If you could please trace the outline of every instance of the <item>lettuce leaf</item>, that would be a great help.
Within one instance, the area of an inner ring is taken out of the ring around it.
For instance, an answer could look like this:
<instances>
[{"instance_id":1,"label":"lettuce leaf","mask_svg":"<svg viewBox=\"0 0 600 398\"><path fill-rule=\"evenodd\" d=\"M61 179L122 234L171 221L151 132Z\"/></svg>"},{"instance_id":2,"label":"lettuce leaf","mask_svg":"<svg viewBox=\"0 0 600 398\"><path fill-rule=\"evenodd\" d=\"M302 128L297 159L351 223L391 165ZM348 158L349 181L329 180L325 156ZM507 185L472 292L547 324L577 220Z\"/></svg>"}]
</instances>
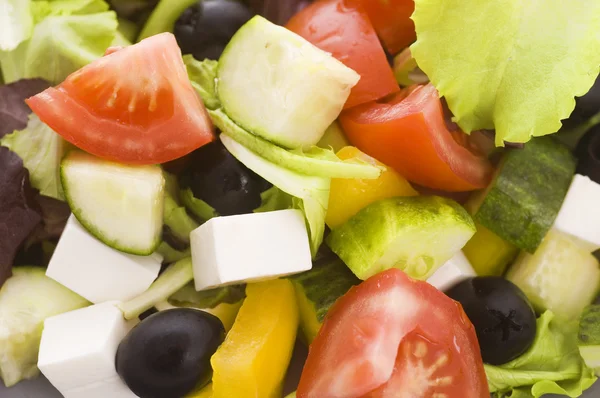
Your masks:
<instances>
[{"instance_id":1,"label":"lettuce leaf","mask_svg":"<svg viewBox=\"0 0 600 398\"><path fill-rule=\"evenodd\" d=\"M138 41L154 35L165 32L172 32L176 21L183 12L185 10L199 1L197 0L160 0L158 4L155 8L144 26L139 36Z\"/></svg>"},{"instance_id":2,"label":"lettuce leaf","mask_svg":"<svg viewBox=\"0 0 600 398\"><path fill-rule=\"evenodd\" d=\"M9 51L13 50L22 42L28 39L31 35L33 27L33 18L31 14L31 0L0 0L0 51Z\"/></svg>"},{"instance_id":3,"label":"lettuce leaf","mask_svg":"<svg viewBox=\"0 0 600 398\"><path fill-rule=\"evenodd\" d=\"M231 137L226 134L221 134L220 138L226 148L241 162L247 167L284 192L294 197L292 201L293 207L301 210L305 215L310 236L312 256L316 254L322 242L325 228L325 217L328 205L331 179L327 178L304 175L293 171L264 159Z\"/></svg>"},{"instance_id":4,"label":"lettuce leaf","mask_svg":"<svg viewBox=\"0 0 600 398\"><path fill-rule=\"evenodd\" d=\"M294 201L292 196L284 192L275 186L274 186L269 189L261 194L261 206L253 211L256 213L282 210L294 208Z\"/></svg>"},{"instance_id":5,"label":"lettuce leaf","mask_svg":"<svg viewBox=\"0 0 600 398\"><path fill-rule=\"evenodd\" d=\"M0 147L0 268L0 288L10 276L14 258L18 249L42 220L39 208L35 200L36 193L30 185L28 172L25 168L21 159L7 148Z\"/></svg>"},{"instance_id":6,"label":"lettuce leaf","mask_svg":"<svg viewBox=\"0 0 600 398\"><path fill-rule=\"evenodd\" d=\"M213 123L223 132L258 155L265 159L295 172L313 176L329 178L350 178L375 179L379 177L381 169L375 166L354 159L346 161L340 160L331 150L313 146L305 149L287 150L245 130L230 119L222 109L208 111Z\"/></svg>"},{"instance_id":7,"label":"lettuce leaf","mask_svg":"<svg viewBox=\"0 0 600 398\"><path fill-rule=\"evenodd\" d=\"M104 51L112 44L116 37L118 24L116 14L112 11L108 11L108 4L101 0L56 0L54 1L37 1L32 4L31 11L33 17L36 22L30 38L11 51L0 52L0 64L5 82L11 82L24 78L42 77L54 84L61 82L70 74L103 55Z\"/></svg>"},{"instance_id":8,"label":"lettuce leaf","mask_svg":"<svg viewBox=\"0 0 600 398\"><path fill-rule=\"evenodd\" d=\"M186 66L188 76L192 85L208 109L213 110L219 109L221 105L216 92L216 78L218 65L218 61L210 60L198 61L193 56L188 54L183 56L184 63Z\"/></svg>"},{"instance_id":9,"label":"lettuce leaf","mask_svg":"<svg viewBox=\"0 0 600 398\"><path fill-rule=\"evenodd\" d=\"M29 169L31 185L35 188L39 190L41 194L47 196L61 200L65 200L60 179L60 163L67 147L67 143L35 115L31 115L27 127L23 130L15 132L0 139L0 145L7 147L20 156L26 168Z\"/></svg>"},{"instance_id":10,"label":"lettuce leaf","mask_svg":"<svg viewBox=\"0 0 600 398\"><path fill-rule=\"evenodd\" d=\"M575 325L561 325L554 321L554 315L548 310L538 318L536 337L532 346L527 352L510 362L500 366L484 365L491 392L499 397L522 398L538 398L545 394L560 394L572 397L578 397L597 380L592 370L586 367L579 353L577 345L577 330Z\"/></svg>"},{"instance_id":11,"label":"lettuce leaf","mask_svg":"<svg viewBox=\"0 0 600 398\"><path fill-rule=\"evenodd\" d=\"M496 145L503 145L503 141L526 142L533 136L547 135L559 130L562 119L566 119L575 107L574 96L581 96L589 90L599 73L600 57L600 2L582 0L560 1L530 0L475 1L445 0L442 7L439 0L416 0L413 17L418 38L411 51L419 66L429 77L441 95L445 97L456 121L465 132L481 129L496 129Z\"/></svg>"},{"instance_id":12,"label":"lettuce leaf","mask_svg":"<svg viewBox=\"0 0 600 398\"><path fill-rule=\"evenodd\" d=\"M50 84L42 79L29 79L17 81L13 83L0 86L0 139L6 135L12 133L16 130L21 130L27 127L28 120L28 115L32 112L25 102L28 97L36 95L50 86Z\"/></svg>"}]
</instances>

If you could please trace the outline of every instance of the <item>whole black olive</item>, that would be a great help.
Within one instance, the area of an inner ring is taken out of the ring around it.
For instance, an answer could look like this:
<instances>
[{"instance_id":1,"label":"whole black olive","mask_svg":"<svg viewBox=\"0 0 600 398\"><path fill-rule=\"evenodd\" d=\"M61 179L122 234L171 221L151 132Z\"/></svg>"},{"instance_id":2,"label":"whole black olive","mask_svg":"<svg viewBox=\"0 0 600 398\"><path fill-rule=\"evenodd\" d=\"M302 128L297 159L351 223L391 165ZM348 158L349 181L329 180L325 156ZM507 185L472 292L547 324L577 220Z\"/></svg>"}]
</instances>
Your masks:
<instances>
[{"instance_id":1,"label":"whole black olive","mask_svg":"<svg viewBox=\"0 0 600 398\"><path fill-rule=\"evenodd\" d=\"M230 0L202 0L185 10L177 20L174 27L174 34L183 54L191 54L198 60L210 59L218 60L225 47L240 27L253 17L253 12L245 5L238 1Z\"/></svg>"},{"instance_id":2,"label":"whole black olive","mask_svg":"<svg viewBox=\"0 0 600 398\"><path fill-rule=\"evenodd\" d=\"M577 169L577 173L588 177L597 183L600 183L600 125L597 125L589 130L586 134L580 141L576 150L576 154L579 160Z\"/></svg>"},{"instance_id":3,"label":"whole black olive","mask_svg":"<svg viewBox=\"0 0 600 398\"><path fill-rule=\"evenodd\" d=\"M536 333L536 315L531 305L523 292L511 282L501 277L474 277L459 283L446 292L448 296L457 301L462 305L466 314L473 324L479 341L483 361L493 365L500 365L515 359L526 351L533 343Z\"/></svg>"},{"instance_id":4,"label":"whole black olive","mask_svg":"<svg viewBox=\"0 0 600 398\"><path fill-rule=\"evenodd\" d=\"M192 309L171 309L154 314L145 319L132 330L119 345L116 357L116 369L121 378L133 392L141 398L166 398L183 397L202 382L209 382L211 375L210 359L225 338L224 326L218 318L208 313Z\"/></svg>"},{"instance_id":5,"label":"whole black olive","mask_svg":"<svg viewBox=\"0 0 600 398\"><path fill-rule=\"evenodd\" d=\"M180 176L180 185L182 189L190 188L195 197L204 201L216 210L221 216L250 213L261 205L261 193L270 186L266 181L246 167L227 151L221 142L218 140L210 144L204 146L193 153L193 158L188 167Z\"/></svg>"}]
</instances>

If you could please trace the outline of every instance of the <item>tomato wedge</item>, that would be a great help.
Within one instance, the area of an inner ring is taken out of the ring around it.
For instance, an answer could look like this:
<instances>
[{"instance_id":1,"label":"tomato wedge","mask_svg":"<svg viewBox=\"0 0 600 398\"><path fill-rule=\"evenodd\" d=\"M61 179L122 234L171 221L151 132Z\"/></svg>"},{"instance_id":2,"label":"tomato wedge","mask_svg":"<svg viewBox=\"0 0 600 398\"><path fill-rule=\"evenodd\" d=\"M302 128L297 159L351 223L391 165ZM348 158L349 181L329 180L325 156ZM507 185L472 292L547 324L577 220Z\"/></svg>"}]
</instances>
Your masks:
<instances>
[{"instance_id":1,"label":"tomato wedge","mask_svg":"<svg viewBox=\"0 0 600 398\"><path fill-rule=\"evenodd\" d=\"M364 9L350 0L321 0L310 5L295 15L287 24L287 28L303 37L316 46L328 52L360 75L361 79L353 89L345 105L348 108L374 100L399 91L399 86L396 81L384 51Z\"/></svg>"},{"instance_id":2,"label":"tomato wedge","mask_svg":"<svg viewBox=\"0 0 600 398\"><path fill-rule=\"evenodd\" d=\"M484 188L491 180L492 166L486 157L477 153L476 148L469 146L469 137L460 131L449 132L445 122L442 105L437 91L432 84L424 86L410 87L383 100L362 105L343 112L340 117L340 122L350 142L362 151L393 168L410 181L431 188L454 192L466 191Z\"/></svg>"},{"instance_id":3,"label":"tomato wedge","mask_svg":"<svg viewBox=\"0 0 600 398\"><path fill-rule=\"evenodd\" d=\"M369 17L378 35L387 49L392 54L396 54L416 40L415 25L411 18L413 12L415 7L414 0L355 0L363 6Z\"/></svg>"},{"instance_id":4,"label":"tomato wedge","mask_svg":"<svg viewBox=\"0 0 600 398\"><path fill-rule=\"evenodd\" d=\"M180 157L213 140L213 128L205 108L192 87L182 60L181 54L173 34L165 33L144 40L135 45L121 49L110 48L106 55L72 74L61 84L55 88L50 88L26 101L33 111L47 124L70 143L92 154L106 159L129 164L154 164L166 162Z\"/></svg>"},{"instance_id":5,"label":"tomato wedge","mask_svg":"<svg viewBox=\"0 0 600 398\"><path fill-rule=\"evenodd\" d=\"M353 289L337 301L329 312L316 338L310 348L297 393L298 398L357 398L362 397L393 398L398 397L423 398L427 397L462 398L489 398L489 392L475 331L460 305L426 282L413 280L397 269L391 269L371 277Z\"/></svg>"}]
</instances>

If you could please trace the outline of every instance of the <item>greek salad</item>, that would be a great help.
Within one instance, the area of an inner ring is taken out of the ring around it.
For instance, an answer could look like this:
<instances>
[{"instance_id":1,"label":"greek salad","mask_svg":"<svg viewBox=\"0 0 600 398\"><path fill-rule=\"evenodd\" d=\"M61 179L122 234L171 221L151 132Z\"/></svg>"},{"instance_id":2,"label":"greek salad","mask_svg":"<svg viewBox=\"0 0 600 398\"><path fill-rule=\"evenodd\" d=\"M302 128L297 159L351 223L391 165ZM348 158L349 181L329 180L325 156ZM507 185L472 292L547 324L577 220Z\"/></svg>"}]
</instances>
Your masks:
<instances>
[{"instance_id":1,"label":"greek salad","mask_svg":"<svg viewBox=\"0 0 600 398\"><path fill-rule=\"evenodd\" d=\"M543 2L447 0L0 0L0 378L6 388L0 395L9 398L17 383L43 375L65 398L396 398L536 398L550 394L592 398L600 363L600 231L600 3L581 0ZM293 362L302 366L298 381L290 374ZM292 355L300 345L308 347L308 355Z\"/></svg>"}]
</instances>

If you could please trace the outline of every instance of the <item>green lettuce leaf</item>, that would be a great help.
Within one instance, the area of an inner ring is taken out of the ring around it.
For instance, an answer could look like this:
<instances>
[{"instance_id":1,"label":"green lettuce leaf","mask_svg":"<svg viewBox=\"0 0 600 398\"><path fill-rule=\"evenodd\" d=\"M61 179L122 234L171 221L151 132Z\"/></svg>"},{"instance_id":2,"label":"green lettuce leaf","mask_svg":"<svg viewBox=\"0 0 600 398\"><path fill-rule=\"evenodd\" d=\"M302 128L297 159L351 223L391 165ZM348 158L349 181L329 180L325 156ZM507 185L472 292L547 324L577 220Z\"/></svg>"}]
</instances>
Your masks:
<instances>
[{"instance_id":1,"label":"green lettuce leaf","mask_svg":"<svg viewBox=\"0 0 600 398\"><path fill-rule=\"evenodd\" d=\"M305 149L287 150L247 131L236 124L221 109L209 111L213 123L223 132L261 157L273 163L299 173L313 176L329 178L350 178L373 179L380 177L381 169L370 164L360 162L355 159L344 161L340 160L332 150L313 146Z\"/></svg>"},{"instance_id":2,"label":"green lettuce leaf","mask_svg":"<svg viewBox=\"0 0 600 398\"><path fill-rule=\"evenodd\" d=\"M117 36L118 22L114 11L108 11L108 6L103 0L79 0L73 1L57 0L55 1L36 1L32 7L33 18L37 22L29 39L23 42L12 51L0 52L0 66L6 83L25 78L41 77L55 84L60 83L70 74L98 58L102 56L104 52L114 41Z\"/></svg>"},{"instance_id":3,"label":"green lettuce leaf","mask_svg":"<svg viewBox=\"0 0 600 398\"><path fill-rule=\"evenodd\" d=\"M220 102L217 96L216 89L216 78L218 65L218 61L210 60L198 61L193 56L188 54L183 56L184 64L186 65L188 76L192 85L208 109L215 110L221 106Z\"/></svg>"},{"instance_id":4,"label":"green lettuce leaf","mask_svg":"<svg viewBox=\"0 0 600 398\"><path fill-rule=\"evenodd\" d=\"M160 1L153 11L143 28L139 36L138 41L154 35L165 32L172 32L176 21L183 12L185 10L199 1L197 0L160 0Z\"/></svg>"},{"instance_id":5,"label":"green lettuce leaf","mask_svg":"<svg viewBox=\"0 0 600 398\"><path fill-rule=\"evenodd\" d=\"M193 282L188 284L178 291L169 297L168 301L171 305L179 307L189 307L201 309L212 309L223 303L233 304L238 302L246 297L245 292L245 285L231 285L197 292Z\"/></svg>"},{"instance_id":6,"label":"green lettuce leaf","mask_svg":"<svg viewBox=\"0 0 600 398\"><path fill-rule=\"evenodd\" d=\"M7 147L18 155L23 160L24 166L28 169L32 186L40 191L40 194L64 201L64 196L60 179L60 163L68 145L64 140L44 123L34 114L30 115L28 125L24 130L18 131L4 137L0 141L0 145Z\"/></svg>"},{"instance_id":7,"label":"green lettuce leaf","mask_svg":"<svg viewBox=\"0 0 600 398\"><path fill-rule=\"evenodd\" d=\"M187 188L180 191L180 197L184 205L198 220L203 222L207 221L212 218L219 216L218 212L207 203L204 201L195 197L191 189Z\"/></svg>"},{"instance_id":8,"label":"green lettuce leaf","mask_svg":"<svg viewBox=\"0 0 600 398\"><path fill-rule=\"evenodd\" d=\"M168 264L176 262L191 256L191 250L192 249L188 248L182 251L177 250L171 246L166 242L162 241L156 251L156 253L160 254L163 258L163 262Z\"/></svg>"},{"instance_id":9,"label":"green lettuce leaf","mask_svg":"<svg viewBox=\"0 0 600 398\"><path fill-rule=\"evenodd\" d=\"M500 397L523 398L538 398L545 394L560 394L572 397L578 397L597 380L592 370L586 367L579 353L577 345L577 331L574 325L559 325L554 321L554 315L547 310L537 321L537 328L536 337L532 346L527 352L514 360L500 366L484 365L491 392Z\"/></svg>"},{"instance_id":10,"label":"green lettuce leaf","mask_svg":"<svg viewBox=\"0 0 600 398\"><path fill-rule=\"evenodd\" d=\"M561 126L561 120L567 118L574 109L576 96L582 96L590 89L599 72L600 58L600 2L584 0L558 1L532 0L475 1L445 0L442 7L439 0L416 0L413 18L418 38L411 51L419 66L429 77L441 95L445 97L456 121L465 132L481 129L496 129L496 145L503 145L503 141L526 142L532 137L555 133Z\"/></svg>"},{"instance_id":11,"label":"green lettuce leaf","mask_svg":"<svg viewBox=\"0 0 600 398\"><path fill-rule=\"evenodd\" d=\"M292 196L284 192L275 186L274 186L269 189L261 194L261 206L253 211L256 213L282 210L294 208L294 201Z\"/></svg>"},{"instance_id":12,"label":"green lettuce leaf","mask_svg":"<svg viewBox=\"0 0 600 398\"><path fill-rule=\"evenodd\" d=\"M30 38L33 28L33 18L31 12L31 0L0 0L0 51L12 51L21 43Z\"/></svg>"},{"instance_id":13,"label":"green lettuce leaf","mask_svg":"<svg viewBox=\"0 0 600 398\"><path fill-rule=\"evenodd\" d=\"M199 227L199 224L188 215L185 207L179 205L173 196L172 197L168 191L166 191L164 203L164 216L163 214L164 223L171 231L179 241L189 246L190 240L190 233L195 229Z\"/></svg>"},{"instance_id":14,"label":"green lettuce leaf","mask_svg":"<svg viewBox=\"0 0 600 398\"><path fill-rule=\"evenodd\" d=\"M305 215L310 236L312 254L315 256L323 240L325 225L325 217L328 205L331 179L306 175L298 173L266 160L226 134L221 134L220 139L229 152L247 167L284 192L294 197L292 201L293 207L301 210Z\"/></svg>"}]
</instances>

